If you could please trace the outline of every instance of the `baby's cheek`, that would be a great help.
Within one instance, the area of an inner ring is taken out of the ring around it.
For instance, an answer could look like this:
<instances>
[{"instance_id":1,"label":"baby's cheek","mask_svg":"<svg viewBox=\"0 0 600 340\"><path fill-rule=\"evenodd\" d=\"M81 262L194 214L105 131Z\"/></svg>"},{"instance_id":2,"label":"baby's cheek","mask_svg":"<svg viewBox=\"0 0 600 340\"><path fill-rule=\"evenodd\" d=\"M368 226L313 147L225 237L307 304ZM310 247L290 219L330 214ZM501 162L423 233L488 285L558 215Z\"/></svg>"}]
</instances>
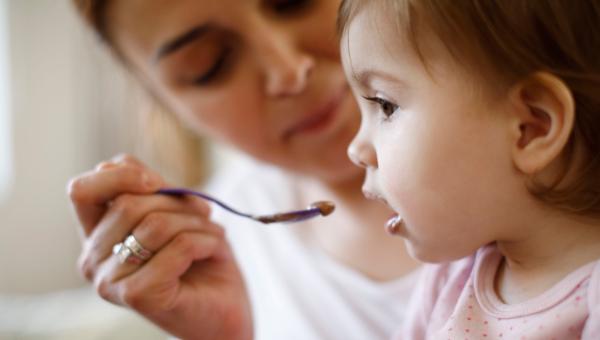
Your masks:
<instances>
[{"instance_id":1,"label":"baby's cheek","mask_svg":"<svg viewBox=\"0 0 600 340\"><path fill-rule=\"evenodd\" d=\"M451 236L451 226L457 224L456 216L453 212L452 204L441 192L422 183L417 181L412 182L408 181L398 181L396 186L390 188L389 197L394 197L391 203L405 222L406 231L410 240L414 241L415 246L431 248L436 248L444 245Z\"/></svg>"}]
</instances>

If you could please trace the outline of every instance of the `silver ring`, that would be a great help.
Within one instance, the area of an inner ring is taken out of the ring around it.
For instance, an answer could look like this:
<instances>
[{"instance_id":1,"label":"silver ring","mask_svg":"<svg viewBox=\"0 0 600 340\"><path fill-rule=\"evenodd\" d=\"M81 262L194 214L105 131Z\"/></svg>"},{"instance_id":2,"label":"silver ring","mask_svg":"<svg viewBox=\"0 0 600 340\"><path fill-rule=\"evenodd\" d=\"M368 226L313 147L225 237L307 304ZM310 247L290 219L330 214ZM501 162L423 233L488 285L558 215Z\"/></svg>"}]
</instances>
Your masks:
<instances>
[{"instance_id":1,"label":"silver ring","mask_svg":"<svg viewBox=\"0 0 600 340\"><path fill-rule=\"evenodd\" d=\"M129 248L133 255L137 257L143 261L147 261L148 260L152 257L153 253L150 251L144 248L137 240L132 233L125 240L123 243L125 247Z\"/></svg>"},{"instance_id":2,"label":"silver ring","mask_svg":"<svg viewBox=\"0 0 600 340\"><path fill-rule=\"evenodd\" d=\"M124 263L127 262L135 264L140 264L144 261L142 259L138 257L133 253L131 249L126 246L122 242L114 245L112 251L114 255L116 255L120 263Z\"/></svg>"}]
</instances>

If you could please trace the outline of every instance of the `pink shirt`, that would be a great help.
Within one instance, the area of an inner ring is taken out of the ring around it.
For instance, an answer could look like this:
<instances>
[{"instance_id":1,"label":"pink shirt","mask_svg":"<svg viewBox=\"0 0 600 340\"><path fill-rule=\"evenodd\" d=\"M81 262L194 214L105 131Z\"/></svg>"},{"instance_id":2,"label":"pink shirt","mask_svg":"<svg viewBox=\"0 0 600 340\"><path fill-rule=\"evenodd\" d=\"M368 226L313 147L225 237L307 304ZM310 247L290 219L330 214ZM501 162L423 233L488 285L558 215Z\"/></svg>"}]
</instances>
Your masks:
<instances>
[{"instance_id":1,"label":"pink shirt","mask_svg":"<svg viewBox=\"0 0 600 340\"><path fill-rule=\"evenodd\" d=\"M447 264L430 265L425 268L411 304L410 315L397 339L433 339L437 340L450 339L561 339L600 339L600 260L587 264L571 273L549 290L537 297L521 303L510 305L503 303L495 293L494 278L502 259L501 255L493 245L481 249L473 256Z\"/></svg>"}]
</instances>

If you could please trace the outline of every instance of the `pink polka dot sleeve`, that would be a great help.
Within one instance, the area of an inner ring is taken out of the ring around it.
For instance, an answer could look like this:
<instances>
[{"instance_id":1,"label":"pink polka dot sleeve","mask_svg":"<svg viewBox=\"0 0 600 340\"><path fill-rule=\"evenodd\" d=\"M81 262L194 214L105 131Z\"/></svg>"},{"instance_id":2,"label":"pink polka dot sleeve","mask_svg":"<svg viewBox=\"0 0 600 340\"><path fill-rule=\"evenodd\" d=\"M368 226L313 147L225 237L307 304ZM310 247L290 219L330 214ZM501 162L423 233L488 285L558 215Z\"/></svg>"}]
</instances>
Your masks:
<instances>
[{"instance_id":1,"label":"pink polka dot sleeve","mask_svg":"<svg viewBox=\"0 0 600 340\"><path fill-rule=\"evenodd\" d=\"M600 339L600 261L595 267L591 278L588 293L588 301L590 313L583 330L582 339L585 340L595 340Z\"/></svg>"}]
</instances>

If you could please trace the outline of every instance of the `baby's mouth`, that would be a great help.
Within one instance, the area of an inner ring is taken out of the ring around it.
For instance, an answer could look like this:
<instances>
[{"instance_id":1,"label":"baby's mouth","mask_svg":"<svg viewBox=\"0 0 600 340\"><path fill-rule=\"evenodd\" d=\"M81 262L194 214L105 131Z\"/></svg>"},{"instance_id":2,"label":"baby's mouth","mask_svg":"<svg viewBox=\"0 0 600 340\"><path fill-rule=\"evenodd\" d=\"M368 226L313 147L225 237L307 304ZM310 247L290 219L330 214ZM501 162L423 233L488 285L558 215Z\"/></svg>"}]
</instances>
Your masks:
<instances>
[{"instance_id":1,"label":"baby's mouth","mask_svg":"<svg viewBox=\"0 0 600 340\"><path fill-rule=\"evenodd\" d=\"M386 223L385 228L388 233L392 235L397 235L400 233L403 221L403 219L395 212L391 217ZM380 201L387 205L390 209L394 210L383 196L372 192L364 188L363 187L363 192L364 196L368 199Z\"/></svg>"}]
</instances>

